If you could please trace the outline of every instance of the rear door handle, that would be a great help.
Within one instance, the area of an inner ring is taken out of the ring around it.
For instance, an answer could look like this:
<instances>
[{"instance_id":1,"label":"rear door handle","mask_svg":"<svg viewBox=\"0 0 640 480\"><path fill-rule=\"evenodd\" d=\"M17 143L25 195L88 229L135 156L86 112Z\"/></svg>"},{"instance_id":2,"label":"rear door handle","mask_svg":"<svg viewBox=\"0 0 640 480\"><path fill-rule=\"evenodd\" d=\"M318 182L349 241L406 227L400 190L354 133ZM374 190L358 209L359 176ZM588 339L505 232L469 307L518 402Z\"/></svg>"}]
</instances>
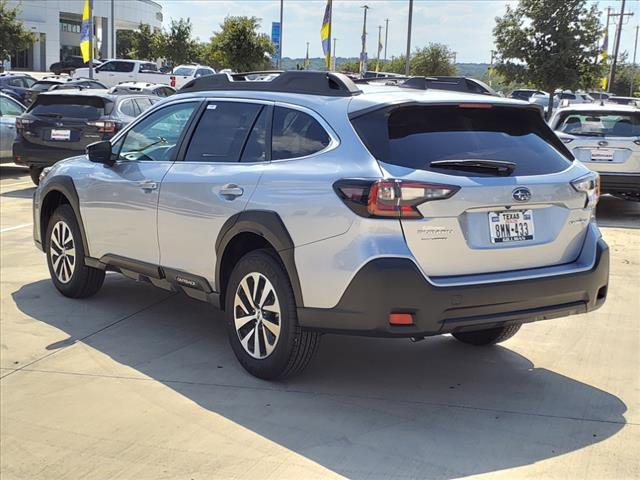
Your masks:
<instances>
[{"instance_id":1,"label":"rear door handle","mask_svg":"<svg viewBox=\"0 0 640 480\"><path fill-rule=\"evenodd\" d=\"M222 187L219 192L222 196L235 198L236 197L242 196L244 192L243 188L242 188L235 184L227 184Z\"/></svg>"},{"instance_id":2,"label":"rear door handle","mask_svg":"<svg viewBox=\"0 0 640 480\"><path fill-rule=\"evenodd\" d=\"M137 183L138 187L147 192L149 192L157 189L158 187L158 183L153 181L147 180L143 181L141 181Z\"/></svg>"}]
</instances>

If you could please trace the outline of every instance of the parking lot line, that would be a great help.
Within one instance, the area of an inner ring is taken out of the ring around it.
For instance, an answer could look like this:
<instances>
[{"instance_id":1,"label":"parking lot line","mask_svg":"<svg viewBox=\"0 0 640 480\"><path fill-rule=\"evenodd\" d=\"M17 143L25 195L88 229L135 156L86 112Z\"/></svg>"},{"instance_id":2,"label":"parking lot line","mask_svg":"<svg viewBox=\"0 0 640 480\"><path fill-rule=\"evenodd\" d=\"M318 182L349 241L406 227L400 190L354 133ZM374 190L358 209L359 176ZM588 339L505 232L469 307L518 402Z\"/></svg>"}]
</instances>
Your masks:
<instances>
[{"instance_id":1,"label":"parking lot line","mask_svg":"<svg viewBox=\"0 0 640 480\"><path fill-rule=\"evenodd\" d=\"M19 182L11 184L5 185L0 185L0 187L2 187L4 189L16 186L24 185L28 184L32 184L32 182L30 181L26 181L22 182Z\"/></svg>"},{"instance_id":2,"label":"parking lot line","mask_svg":"<svg viewBox=\"0 0 640 480\"><path fill-rule=\"evenodd\" d=\"M26 227L29 227L33 225L32 223L25 223L27 224L23 224L10 227L7 227L0 230L0 233L3 233L19 229Z\"/></svg>"}]
</instances>

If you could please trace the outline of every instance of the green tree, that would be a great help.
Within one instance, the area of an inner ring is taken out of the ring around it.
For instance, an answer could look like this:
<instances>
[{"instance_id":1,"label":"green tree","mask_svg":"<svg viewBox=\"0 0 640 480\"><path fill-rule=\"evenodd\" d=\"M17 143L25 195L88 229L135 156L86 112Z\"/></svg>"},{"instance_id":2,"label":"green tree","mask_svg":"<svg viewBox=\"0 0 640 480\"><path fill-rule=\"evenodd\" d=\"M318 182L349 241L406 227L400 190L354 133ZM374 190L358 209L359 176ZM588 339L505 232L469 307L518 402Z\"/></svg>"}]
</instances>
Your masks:
<instances>
[{"instance_id":1,"label":"green tree","mask_svg":"<svg viewBox=\"0 0 640 480\"><path fill-rule=\"evenodd\" d=\"M18 6L12 8L8 8L6 0L0 0L0 63L10 59L11 54L28 48L35 40L35 35L31 32L25 29L22 21L18 20L17 17L20 11Z\"/></svg>"},{"instance_id":2,"label":"green tree","mask_svg":"<svg viewBox=\"0 0 640 480\"><path fill-rule=\"evenodd\" d=\"M197 41L191 38L192 29L192 25L189 18L185 19L181 18L178 21L171 19L171 24L168 32L164 34L158 34L158 41L161 46L159 53L168 60L172 65L177 66L177 65L194 61L198 55Z\"/></svg>"},{"instance_id":3,"label":"green tree","mask_svg":"<svg viewBox=\"0 0 640 480\"><path fill-rule=\"evenodd\" d=\"M162 33L154 31L149 25L140 23L138 30L133 32L131 38L131 48L130 52L133 57L137 59L152 61L162 56L163 56L163 40Z\"/></svg>"},{"instance_id":4,"label":"green tree","mask_svg":"<svg viewBox=\"0 0 640 480\"><path fill-rule=\"evenodd\" d=\"M257 33L260 26L260 21L257 17L232 16L226 17L219 32L215 32L211 39L209 56L222 66L238 72L262 70L270 67L270 56L275 52L275 47L266 34Z\"/></svg>"},{"instance_id":5,"label":"green tree","mask_svg":"<svg viewBox=\"0 0 640 480\"><path fill-rule=\"evenodd\" d=\"M128 59L133 58L132 51L133 39L135 32L131 30L117 30L116 35L116 52L117 58L121 58Z\"/></svg>"},{"instance_id":6,"label":"green tree","mask_svg":"<svg viewBox=\"0 0 640 480\"><path fill-rule=\"evenodd\" d=\"M336 70L340 72L355 73L359 73L360 67L360 62L357 60L353 60L349 61L345 61L341 62L341 63L337 61Z\"/></svg>"},{"instance_id":7,"label":"green tree","mask_svg":"<svg viewBox=\"0 0 640 480\"><path fill-rule=\"evenodd\" d=\"M598 46L601 28L597 6L587 7L587 0L520 0L515 9L508 5L504 16L496 18L496 24L493 31L497 53L497 60L493 68L509 82L518 82L529 84L552 93L559 87L575 89L593 82L600 74L601 65L596 62L599 51ZM549 95L548 115L552 115L553 95Z\"/></svg>"},{"instance_id":8,"label":"green tree","mask_svg":"<svg viewBox=\"0 0 640 480\"><path fill-rule=\"evenodd\" d=\"M456 70L452 60L454 54L446 45L438 43L431 43L420 49L416 49L412 55L410 69L411 75L418 76L450 76L455 75Z\"/></svg>"}]
</instances>

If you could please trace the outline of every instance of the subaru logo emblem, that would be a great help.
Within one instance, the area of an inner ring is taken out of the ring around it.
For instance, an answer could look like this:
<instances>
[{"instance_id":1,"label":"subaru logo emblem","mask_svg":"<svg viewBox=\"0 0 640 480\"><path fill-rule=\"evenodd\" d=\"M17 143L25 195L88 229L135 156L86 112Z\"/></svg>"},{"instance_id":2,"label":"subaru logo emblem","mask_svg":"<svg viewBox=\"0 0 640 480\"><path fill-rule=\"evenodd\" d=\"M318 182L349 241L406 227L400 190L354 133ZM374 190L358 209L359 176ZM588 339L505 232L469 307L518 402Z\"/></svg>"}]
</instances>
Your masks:
<instances>
[{"instance_id":1,"label":"subaru logo emblem","mask_svg":"<svg viewBox=\"0 0 640 480\"><path fill-rule=\"evenodd\" d=\"M530 200L532 196L531 192L528 188L524 187L519 187L512 192L512 195L515 201L520 202L526 202Z\"/></svg>"},{"instance_id":2,"label":"subaru logo emblem","mask_svg":"<svg viewBox=\"0 0 640 480\"><path fill-rule=\"evenodd\" d=\"M604 140L600 141L598 143L599 146L607 146L608 144L608 142Z\"/></svg>"}]
</instances>

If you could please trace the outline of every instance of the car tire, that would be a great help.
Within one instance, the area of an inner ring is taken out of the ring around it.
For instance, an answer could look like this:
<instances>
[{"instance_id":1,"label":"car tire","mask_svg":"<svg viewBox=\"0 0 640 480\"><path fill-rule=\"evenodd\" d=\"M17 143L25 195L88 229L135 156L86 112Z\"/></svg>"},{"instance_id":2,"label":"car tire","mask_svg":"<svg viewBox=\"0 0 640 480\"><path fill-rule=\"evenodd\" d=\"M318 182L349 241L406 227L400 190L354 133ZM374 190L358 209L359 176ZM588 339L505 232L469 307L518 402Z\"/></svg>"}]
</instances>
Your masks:
<instances>
[{"instance_id":1,"label":"car tire","mask_svg":"<svg viewBox=\"0 0 640 480\"><path fill-rule=\"evenodd\" d=\"M492 345L503 342L514 336L518 332L521 327L521 324L513 324L495 328L482 330L455 332L451 334L458 340L464 343L477 346Z\"/></svg>"},{"instance_id":2,"label":"car tire","mask_svg":"<svg viewBox=\"0 0 640 480\"><path fill-rule=\"evenodd\" d=\"M262 249L248 253L239 260L230 277L226 291L226 321L230 344L238 360L247 371L256 377L269 380L286 378L299 373L307 367L317 350L321 339L319 333L302 329L298 324L295 300L289 278L277 254L269 250Z\"/></svg>"},{"instance_id":3,"label":"car tire","mask_svg":"<svg viewBox=\"0 0 640 480\"><path fill-rule=\"evenodd\" d=\"M29 174L33 182L36 186L39 185L40 179L40 174L42 173L43 169L44 168L34 167L29 167Z\"/></svg>"},{"instance_id":4,"label":"car tire","mask_svg":"<svg viewBox=\"0 0 640 480\"><path fill-rule=\"evenodd\" d=\"M105 274L103 270L90 267L84 264L85 254L80 229L74 212L70 205L64 203L56 209L49 220L44 244L47 258L47 262L51 278L55 286L64 296L72 298L87 298L97 293L104 282Z\"/></svg>"}]
</instances>

